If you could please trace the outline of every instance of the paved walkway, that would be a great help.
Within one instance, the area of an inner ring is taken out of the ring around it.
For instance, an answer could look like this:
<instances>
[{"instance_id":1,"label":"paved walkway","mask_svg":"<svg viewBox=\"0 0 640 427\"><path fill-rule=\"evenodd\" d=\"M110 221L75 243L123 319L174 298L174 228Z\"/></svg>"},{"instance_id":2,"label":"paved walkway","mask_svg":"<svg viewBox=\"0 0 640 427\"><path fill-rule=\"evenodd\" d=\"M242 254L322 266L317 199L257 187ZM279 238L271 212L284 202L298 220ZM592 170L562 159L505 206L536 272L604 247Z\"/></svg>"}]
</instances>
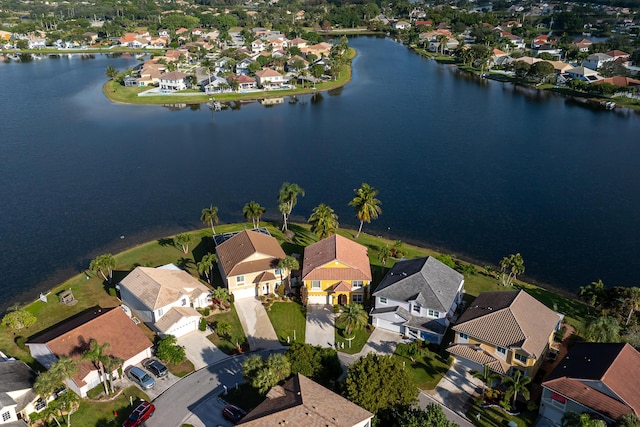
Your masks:
<instances>
[{"instance_id":1,"label":"paved walkway","mask_svg":"<svg viewBox=\"0 0 640 427\"><path fill-rule=\"evenodd\" d=\"M470 371L458 363L454 363L440 381L434 390L428 390L426 393L458 414L464 415L468 411L472 404L472 396L482 390L482 381L473 377Z\"/></svg>"},{"instance_id":2,"label":"paved walkway","mask_svg":"<svg viewBox=\"0 0 640 427\"><path fill-rule=\"evenodd\" d=\"M207 339L207 335L212 333L208 330L204 332L199 330L188 333L178 338L177 343L185 348L187 358L193 363L195 370L203 368L224 359L228 356L216 347L212 342Z\"/></svg>"},{"instance_id":3,"label":"paved walkway","mask_svg":"<svg viewBox=\"0 0 640 427\"><path fill-rule=\"evenodd\" d=\"M309 304L307 307L305 343L315 345L323 347L334 347L335 343L335 339L334 314L332 305L323 305Z\"/></svg>"},{"instance_id":4,"label":"paved walkway","mask_svg":"<svg viewBox=\"0 0 640 427\"><path fill-rule=\"evenodd\" d=\"M281 347L274 329L264 307L257 298L242 298L234 302L238 316L243 328L249 344L251 351L276 348Z\"/></svg>"}]
</instances>

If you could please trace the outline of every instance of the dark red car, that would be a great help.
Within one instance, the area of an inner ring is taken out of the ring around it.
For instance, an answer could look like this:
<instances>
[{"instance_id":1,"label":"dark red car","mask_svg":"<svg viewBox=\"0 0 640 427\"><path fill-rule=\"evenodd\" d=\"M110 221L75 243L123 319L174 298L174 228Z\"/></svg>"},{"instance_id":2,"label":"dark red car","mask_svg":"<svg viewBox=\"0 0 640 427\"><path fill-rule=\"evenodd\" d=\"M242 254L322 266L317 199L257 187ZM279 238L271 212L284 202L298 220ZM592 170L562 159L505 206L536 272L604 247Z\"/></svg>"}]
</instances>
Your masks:
<instances>
[{"instance_id":1,"label":"dark red car","mask_svg":"<svg viewBox=\"0 0 640 427\"><path fill-rule=\"evenodd\" d=\"M142 402L135 409L122 425L124 427L138 427L142 425L146 420L152 416L155 410L155 406L149 402Z\"/></svg>"},{"instance_id":2,"label":"dark red car","mask_svg":"<svg viewBox=\"0 0 640 427\"><path fill-rule=\"evenodd\" d=\"M233 405L228 405L223 408L222 413L225 419L231 421L236 424L246 415L245 411L238 407Z\"/></svg>"}]
</instances>

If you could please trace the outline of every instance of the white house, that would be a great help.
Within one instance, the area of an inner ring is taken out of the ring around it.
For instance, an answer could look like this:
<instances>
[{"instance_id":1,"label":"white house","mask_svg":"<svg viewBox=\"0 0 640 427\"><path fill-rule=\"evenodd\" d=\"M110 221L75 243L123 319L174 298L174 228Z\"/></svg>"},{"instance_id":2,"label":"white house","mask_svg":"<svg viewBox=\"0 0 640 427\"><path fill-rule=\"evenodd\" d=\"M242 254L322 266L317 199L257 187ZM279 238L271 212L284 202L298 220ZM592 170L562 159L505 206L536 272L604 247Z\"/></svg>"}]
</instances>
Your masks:
<instances>
[{"instance_id":1,"label":"white house","mask_svg":"<svg viewBox=\"0 0 640 427\"><path fill-rule=\"evenodd\" d=\"M573 79L578 79L589 83L601 80L602 78L595 70L582 66L581 67L577 67L567 70L568 76Z\"/></svg>"},{"instance_id":2,"label":"white house","mask_svg":"<svg viewBox=\"0 0 640 427\"><path fill-rule=\"evenodd\" d=\"M267 89L277 89L281 87L285 82L285 76L278 72L270 68L266 68L262 70L255 73L257 83L261 87Z\"/></svg>"},{"instance_id":3,"label":"white house","mask_svg":"<svg viewBox=\"0 0 640 427\"><path fill-rule=\"evenodd\" d=\"M22 361L11 359L11 360L3 358L3 353L0 354L0 426L15 427L28 425L23 420L28 420L28 415L34 412L38 412L46 407L46 403L44 400L39 398L32 388L36 378L36 373Z\"/></svg>"},{"instance_id":4,"label":"white house","mask_svg":"<svg viewBox=\"0 0 640 427\"><path fill-rule=\"evenodd\" d=\"M265 50L266 49L266 45L265 44L262 40L258 39L255 39L251 44L251 49L253 53L259 53Z\"/></svg>"},{"instance_id":5,"label":"white house","mask_svg":"<svg viewBox=\"0 0 640 427\"><path fill-rule=\"evenodd\" d=\"M178 91L186 89L188 87L187 78L187 74L177 71L166 73L160 76L160 89L168 91Z\"/></svg>"},{"instance_id":6,"label":"white house","mask_svg":"<svg viewBox=\"0 0 640 427\"><path fill-rule=\"evenodd\" d=\"M120 307L104 308L94 307L49 329L26 343L31 355L48 370L61 357L68 357L78 361L78 369L73 378L66 381L67 387L82 397L86 396L87 392L100 384L102 380L96 367L92 362L82 359L82 355L89 349L92 341L96 341L100 345L110 344L104 349L105 355L123 360L122 369L135 365L150 357L152 344L144 333ZM117 369L111 373L117 377Z\"/></svg>"},{"instance_id":7,"label":"white house","mask_svg":"<svg viewBox=\"0 0 640 427\"><path fill-rule=\"evenodd\" d=\"M195 278L172 264L157 268L137 267L123 279L118 285L121 300L134 311L141 320L152 327L161 335L174 335L178 337L198 329L200 314L194 309L208 306L209 289Z\"/></svg>"},{"instance_id":8,"label":"white house","mask_svg":"<svg viewBox=\"0 0 640 427\"><path fill-rule=\"evenodd\" d=\"M392 26L394 29L399 30L407 30L411 28L411 24L409 22L403 21L396 21Z\"/></svg>"},{"instance_id":9,"label":"white house","mask_svg":"<svg viewBox=\"0 0 640 427\"><path fill-rule=\"evenodd\" d=\"M602 53L595 53L590 55L582 62L582 66L588 68L592 70L598 70L603 64L607 62L614 61L615 58L606 54Z\"/></svg>"},{"instance_id":10,"label":"white house","mask_svg":"<svg viewBox=\"0 0 640 427\"><path fill-rule=\"evenodd\" d=\"M372 295L375 299L375 308L371 311L372 323L377 327L402 334L411 338L426 340L433 343L440 344L456 310L461 303L464 290L464 276L432 257L428 257L397 262L386 275Z\"/></svg>"}]
</instances>

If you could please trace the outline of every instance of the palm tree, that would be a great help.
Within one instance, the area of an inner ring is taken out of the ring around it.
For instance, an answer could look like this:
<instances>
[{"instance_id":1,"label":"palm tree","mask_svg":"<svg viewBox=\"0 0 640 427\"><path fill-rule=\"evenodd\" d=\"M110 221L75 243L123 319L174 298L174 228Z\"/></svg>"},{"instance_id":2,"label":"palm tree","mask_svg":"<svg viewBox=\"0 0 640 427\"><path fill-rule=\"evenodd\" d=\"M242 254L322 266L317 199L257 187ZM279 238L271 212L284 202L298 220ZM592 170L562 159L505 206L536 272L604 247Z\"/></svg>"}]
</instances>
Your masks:
<instances>
[{"instance_id":1,"label":"palm tree","mask_svg":"<svg viewBox=\"0 0 640 427\"><path fill-rule=\"evenodd\" d=\"M482 397L484 401L484 399L486 388L491 386L494 380L498 379L500 376L492 371L490 369L488 365L483 365L483 372L475 371L472 373L473 377L480 379L483 383Z\"/></svg>"},{"instance_id":2,"label":"palm tree","mask_svg":"<svg viewBox=\"0 0 640 427\"><path fill-rule=\"evenodd\" d=\"M524 273L525 269L523 259L520 253L516 253L505 257L501 260L500 265L502 272L502 282L503 286L511 286L516 279L517 279L517 275Z\"/></svg>"},{"instance_id":3,"label":"palm tree","mask_svg":"<svg viewBox=\"0 0 640 427\"><path fill-rule=\"evenodd\" d=\"M339 226L338 221L338 217L335 213L334 210L327 205L323 203L313 209L312 213L308 220L311 225L311 231L315 233L320 239L327 237L332 234L335 234L336 230Z\"/></svg>"},{"instance_id":4,"label":"palm tree","mask_svg":"<svg viewBox=\"0 0 640 427\"><path fill-rule=\"evenodd\" d=\"M209 253L203 256L200 262L197 263L197 268L200 275L205 275L207 282L210 283L211 271L214 264L218 262L217 255Z\"/></svg>"},{"instance_id":5,"label":"palm tree","mask_svg":"<svg viewBox=\"0 0 640 427\"><path fill-rule=\"evenodd\" d=\"M297 199L298 195L305 196L305 191L299 185L294 183L284 182L281 187L279 193L277 200L282 204L285 204L286 208L285 212L281 211L283 214L283 231L289 230L288 229L287 221L293 209L297 203Z\"/></svg>"},{"instance_id":6,"label":"palm tree","mask_svg":"<svg viewBox=\"0 0 640 427\"><path fill-rule=\"evenodd\" d=\"M349 303L344 306L342 312L336 320L336 324L344 326L346 336L347 335L351 335L354 330L364 329L368 323L368 313L363 308L363 306L357 303Z\"/></svg>"},{"instance_id":7,"label":"palm tree","mask_svg":"<svg viewBox=\"0 0 640 427\"><path fill-rule=\"evenodd\" d=\"M265 394L267 392L278 383L278 377L276 373L271 369L267 367L262 368L264 369L259 370L255 376L252 381L252 386L258 389L261 394Z\"/></svg>"},{"instance_id":8,"label":"palm tree","mask_svg":"<svg viewBox=\"0 0 640 427\"><path fill-rule=\"evenodd\" d=\"M290 288L291 286L291 271L299 269L299 263L297 259L291 256L286 256L285 258L278 261L278 268L283 269L287 271L287 283Z\"/></svg>"},{"instance_id":9,"label":"palm tree","mask_svg":"<svg viewBox=\"0 0 640 427\"><path fill-rule=\"evenodd\" d=\"M386 265L387 260L391 255L391 251L388 245L388 244L384 246L379 248L378 256L378 260L382 262L383 265Z\"/></svg>"},{"instance_id":10,"label":"palm tree","mask_svg":"<svg viewBox=\"0 0 640 427\"><path fill-rule=\"evenodd\" d=\"M247 220L251 219L254 228L258 228L260 219L263 214L264 214L266 209L258 203L254 201L251 201L244 206L243 210L243 214Z\"/></svg>"},{"instance_id":11,"label":"palm tree","mask_svg":"<svg viewBox=\"0 0 640 427\"><path fill-rule=\"evenodd\" d=\"M212 229L212 234L215 235L214 224L218 224L219 220L217 215L218 213L218 208L211 205L210 208L206 208L202 210L201 217L201 221L206 224L210 225Z\"/></svg>"},{"instance_id":12,"label":"palm tree","mask_svg":"<svg viewBox=\"0 0 640 427\"><path fill-rule=\"evenodd\" d=\"M617 320L613 317L600 316L591 319L587 324L585 332L585 338L590 341L595 342L619 342L620 326Z\"/></svg>"},{"instance_id":13,"label":"palm tree","mask_svg":"<svg viewBox=\"0 0 640 427\"><path fill-rule=\"evenodd\" d=\"M527 386L532 380L532 377L523 376L520 370L518 370L513 377L504 377L503 383L507 385L507 390L505 395L508 399L513 395L513 406L515 407L516 398L519 393L528 401L530 397L529 389L528 391Z\"/></svg>"},{"instance_id":14,"label":"palm tree","mask_svg":"<svg viewBox=\"0 0 640 427\"><path fill-rule=\"evenodd\" d=\"M176 236L174 240L181 248L184 254L187 254L189 251L189 247L191 240L191 236L187 233L183 233L176 235Z\"/></svg>"},{"instance_id":15,"label":"palm tree","mask_svg":"<svg viewBox=\"0 0 640 427\"><path fill-rule=\"evenodd\" d=\"M601 279L597 281L585 286L581 286L577 295L593 307L597 307L601 303L606 293L606 287Z\"/></svg>"},{"instance_id":16,"label":"palm tree","mask_svg":"<svg viewBox=\"0 0 640 427\"><path fill-rule=\"evenodd\" d=\"M626 303L630 306L630 310L626 321L626 325L629 325L633 312L640 310L640 288L636 287L632 287L626 290L628 294L626 298Z\"/></svg>"},{"instance_id":17,"label":"palm tree","mask_svg":"<svg viewBox=\"0 0 640 427\"><path fill-rule=\"evenodd\" d=\"M118 73L117 69L112 65L110 65L106 68L105 75L105 76L111 79L111 80L115 79L116 76L117 78Z\"/></svg>"},{"instance_id":18,"label":"palm tree","mask_svg":"<svg viewBox=\"0 0 640 427\"><path fill-rule=\"evenodd\" d=\"M123 365L123 359L116 357L107 357L105 360L105 373L108 377L108 381L111 392L112 395L115 391L113 384L113 371L119 368Z\"/></svg>"},{"instance_id":19,"label":"palm tree","mask_svg":"<svg viewBox=\"0 0 640 427\"><path fill-rule=\"evenodd\" d=\"M116 265L116 261L112 254L103 254L100 255L90 262L89 269L97 274L99 273L105 281L111 282L113 271Z\"/></svg>"},{"instance_id":20,"label":"palm tree","mask_svg":"<svg viewBox=\"0 0 640 427\"><path fill-rule=\"evenodd\" d=\"M355 208L357 218L360 220L360 225L357 233L355 237L358 238L361 232L364 222L370 223L372 219L377 219L382 212L380 206L381 202L376 197L379 191L368 184L362 183L361 187L354 190L356 195L349 203L349 205Z\"/></svg>"},{"instance_id":21,"label":"palm tree","mask_svg":"<svg viewBox=\"0 0 640 427\"><path fill-rule=\"evenodd\" d=\"M83 358L92 362L98 367L99 375L102 379L104 388L106 394L109 395L109 391L107 385L107 379L105 373L104 364L107 363L108 356L104 353L106 348L110 347L110 344L108 343L101 345L95 340L91 340L90 345L90 349L83 354Z\"/></svg>"},{"instance_id":22,"label":"palm tree","mask_svg":"<svg viewBox=\"0 0 640 427\"><path fill-rule=\"evenodd\" d=\"M219 287L212 290L212 297L218 301L219 303L220 308L222 308L230 301L230 297L228 289L223 287Z\"/></svg>"},{"instance_id":23,"label":"palm tree","mask_svg":"<svg viewBox=\"0 0 640 427\"><path fill-rule=\"evenodd\" d=\"M572 411L567 411L563 416L561 420L561 427L606 427L607 424L602 420L596 419L592 419L589 413L578 414Z\"/></svg>"},{"instance_id":24,"label":"palm tree","mask_svg":"<svg viewBox=\"0 0 640 427\"><path fill-rule=\"evenodd\" d=\"M285 379L290 376L291 372L291 366L289 361L287 357L283 354L271 354L268 358L266 364L267 367L272 370L278 379L279 382Z\"/></svg>"}]
</instances>

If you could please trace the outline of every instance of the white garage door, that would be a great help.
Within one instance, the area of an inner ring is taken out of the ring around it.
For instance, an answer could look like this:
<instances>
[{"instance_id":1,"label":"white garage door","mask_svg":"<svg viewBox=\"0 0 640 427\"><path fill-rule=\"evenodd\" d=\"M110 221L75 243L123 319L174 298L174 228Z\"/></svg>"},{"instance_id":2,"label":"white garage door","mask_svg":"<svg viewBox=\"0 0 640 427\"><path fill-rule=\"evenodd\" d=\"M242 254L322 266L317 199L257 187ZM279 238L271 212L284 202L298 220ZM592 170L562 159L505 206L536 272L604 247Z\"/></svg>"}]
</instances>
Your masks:
<instances>
[{"instance_id":1,"label":"white garage door","mask_svg":"<svg viewBox=\"0 0 640 427\"><path fill-rule=\"evenodd\" d=\"M403 333L404 328L402 324L396 323L381 319L376 319L376 326L382 329L383 329L398 333Z\"/></svg>"},{"instance_id":2,"label":"white garage door","mask_svg":"<svg viewBox=\"0 0 640 427\"><path fill-rule=\"evenodd\" d=\"M196 318L192 319L183 323L179 322L170 329L167 333L175 336L179 337L186 334L196 330L198 327L199 320Z\"/></svg>"},{"instance_id":3,"label":"white garage door","mask_svg":"<svg viewBox=\"0 0 640 427\"><path fill-rule=\"evenodd\" d=\"M242 289L233 291L234 298L237 299L241 299L253 297L257 296L255 287L251 287L253 288Z\"/></svg>"},{"instance_id":4,"label":"white garage door","mask_svg":"<svg viewBox=\"0 0 640 427\"><path fill-rule=\"evenodd\" d=\"M308 299L308 303L311 304L331 304L330 297L331 296L309 296Z\"/></svg>"}]
</instances>

